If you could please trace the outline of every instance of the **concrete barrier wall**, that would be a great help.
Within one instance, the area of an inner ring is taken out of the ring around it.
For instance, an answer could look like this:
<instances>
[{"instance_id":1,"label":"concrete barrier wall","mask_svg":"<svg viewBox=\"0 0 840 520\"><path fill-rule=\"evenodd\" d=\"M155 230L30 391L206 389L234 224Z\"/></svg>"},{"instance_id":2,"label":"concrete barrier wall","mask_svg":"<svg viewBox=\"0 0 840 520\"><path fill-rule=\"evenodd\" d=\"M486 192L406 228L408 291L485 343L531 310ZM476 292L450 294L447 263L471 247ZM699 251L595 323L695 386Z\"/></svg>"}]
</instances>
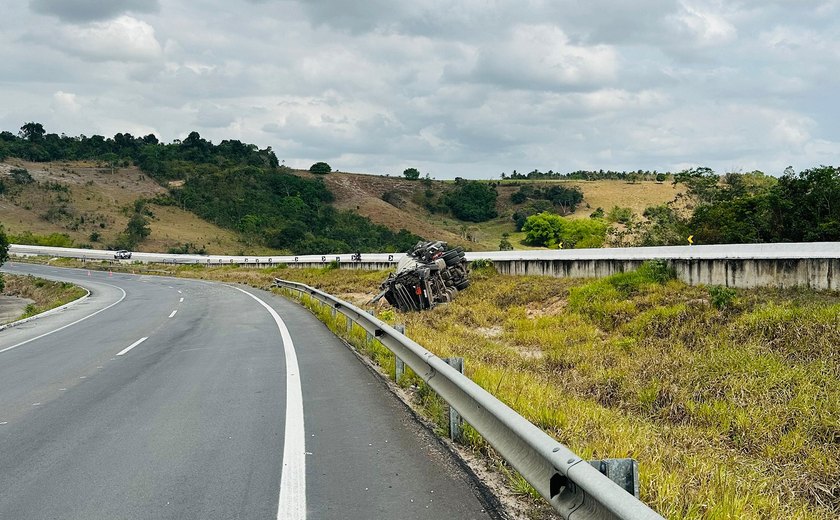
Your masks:
<instances>
[{"instance_id":1,"label":"concrete barrier wall","mask_svg":"<svg viewBox=\"0 0 840 520\"><path fill-rule=\"evenodd\" d=\"M840 259L682 259L668 260L669 265L675 269L677 278L690 285L721 285L738 288L771 287L787 288L799 286L822 290L840 290ZM494 265L500 273L510 275L535 275L577 278L598 278L636 269L642 264L643 260L621 260L591 259L587 260L533 260L495 261Z\"/></svg>"},{"instance_id":2,"label":"concrete barrier wall","mask_svg":"<svg viewBox=\"0 0 840 520\"><path fill-rule=\"evenodd\" d=\"M666 260L675 269L677 278L690 285L720 285L738 288L773 287L783 288L804 287L821 290L840 290L840 259L682 259ZM495 260L493 264L499 273L507 275L530 275L575 278L598 278L637 269L644 260L619 260L599 259L577 260L556 260ZM394 268L394 264L386 262L342 262L339 268L377 270ZM322 268L324 263L289 263L290 267Z\"/></svg>"},{"instance_id":3,"label":"concrete barrier wall","mask_svg":"<svg viewBox=\"0 0 840 520\"><path fill-rule=\"evenodd\" d=\"M533 275L576 278L598 278L638 268L645 260L665 259L674 268L679 279L691 285L722 285L739 288L766 287L805 287L822 290L840 290L840 242L821 243L753 244L606 249L467 252L467 260L490 259L500 273L511 275ZM395 253L364 253L360 262L351 254L282 256L265 257L180 255L136 252L131 259L119 263L150 262L217 265L232 264L257 267L267 267L281 264L302 268L323 268L332 261L338 261L341 269L391 270L404 255ZM12 245L9 252L13 256L46 255L115 262L112 251Z\"/></svg>"}]
</instances>

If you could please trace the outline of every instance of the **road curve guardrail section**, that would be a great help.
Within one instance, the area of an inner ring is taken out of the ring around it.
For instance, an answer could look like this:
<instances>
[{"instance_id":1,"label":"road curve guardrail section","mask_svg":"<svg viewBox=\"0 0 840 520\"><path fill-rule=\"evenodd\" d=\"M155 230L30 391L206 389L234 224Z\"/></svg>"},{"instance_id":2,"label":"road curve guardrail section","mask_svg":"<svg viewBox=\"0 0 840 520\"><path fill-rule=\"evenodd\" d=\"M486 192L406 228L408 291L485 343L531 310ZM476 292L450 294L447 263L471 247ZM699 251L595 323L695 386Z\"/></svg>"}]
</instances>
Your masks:
<instances>
[{"instance_id":1,"label":"road curve guardrail section","mask_svg":"<svg viewBox=\"0 0 840 520\"><path fill-rule=\"evenodd\" d=\"M387 324L352 304L304 284L276 279L275 286L307 295L336 310L364 329L402 360L451 406L497 450L564 518L572 520L584 519L661 520L661 516L623 489L584 460L441 359Z\"/></svg>"},{"instance_id":2,"label":"road curve guardrail section","mask_svg":"<svg viewBox=\"0 0 840 520\"><path fill-rule=\"evenodd\" d=\"M646 260L659 259L680 260L795 259L840 259L840 242L815 242L809 243L740 244L724 245L675 246L550 250L466 252L466 260L486 259L497 261L582 260ZM405 253L362 253L359 258L352 254L290 255L257 256L229 255L201 255L134 252L131 259L123 262L191 264L239 264L243 265L310 264L324 264L335 261L344 264L363 263L396 264ZM9 253L17 256L42 255L73 258L90 261L114 260L115 251L11 244Z\"/></svg>"}]
</instances>

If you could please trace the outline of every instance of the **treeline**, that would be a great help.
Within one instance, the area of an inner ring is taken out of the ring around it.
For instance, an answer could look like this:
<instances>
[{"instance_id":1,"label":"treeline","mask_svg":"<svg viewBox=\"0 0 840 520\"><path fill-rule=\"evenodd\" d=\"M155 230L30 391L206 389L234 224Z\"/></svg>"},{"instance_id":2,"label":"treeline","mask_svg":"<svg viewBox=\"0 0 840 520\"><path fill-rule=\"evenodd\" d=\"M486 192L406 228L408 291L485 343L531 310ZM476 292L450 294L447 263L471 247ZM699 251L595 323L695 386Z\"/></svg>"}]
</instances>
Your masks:
<instances>
[{"instance_id":1,"label":"treeline","mask_svg":"<svg viewBox=\"0 0 840 520\"><path fill-rule=\"evenodd\" d=\"M630 182L653 181L660 182L664 182L672 178L671 172L662 172L646 170L626 171L601 170L594 171L580 170L572 172L566 173L555 172L551 170L545 173L536 169L527 173L520 173L515 170L509 175L503 172L500 177L504 180L584 180L588 181L599 180L622 180Z\"/></svg>"},{"instance_id":2,"label":"treeline","mask_svg":"<svg viewBox=\"0 0 840 520\"><path fill-rule=\"evenodd\" d=\"M840 240L840 167L822 166L797 172L788 167L780 178L775 178L759 172L716 174L709 168L696 168L675 174L673 183L685 186L683 198L691 212L686 215L679 211L680 199L668 205L649 208L645 211L646 223L640 227L640 245L655 245L684 244L686 235L694 235L695 244L835 241Z\"/></svg>"},{"instance_id":3,"label":"treeline","mask_svg":"<svg viewBox=\"0 0 840 520\"><path fill-rule=\"evenodd\" d=\"M226 140L216 145L192 131L185 140L164 145L152 134L139 138L127 133L118 133L112 138L94 135L73 137L47 133L40 123L25 123L17 136L8 131L0 133L0 158L17 157L32 161L91 160L102 162L114 169L134 164L162 184L174 180L184 181L176 187L170 187L170 195L151 201L157 204L172 204L193 212L217 225L238 231L245 240L296 253L405 251L421 238L404 230L396 232L351 212L339 211L329 204L334 198L321 179L304 179L291 174L289 169L280 166L270 146L264 149L234 140Z\"/></svg>"},{"instance_id":4,"label":"treeline","mask_svg":"<svg viewBox=\"0 0 840 520\"><path fill-rule=\"evenodd\" d=\"M518 230L524 231L526 244L550 247L599 247L604 244L614 247L633 246L687 245L690 236L695 244L754 243L840 241L840 168L827 165L798 172L789 167L779 179L758 171L720 175L708 168L694 168L674 174L672 183L684 189L672 202L646 208L640 217L629 208L615 207L607 211L598 207L588 219L570 220L556 214L556 208L534 203L514 215ZM517 200L523 197L516 192Z\"/></svg>"}]
</instances>

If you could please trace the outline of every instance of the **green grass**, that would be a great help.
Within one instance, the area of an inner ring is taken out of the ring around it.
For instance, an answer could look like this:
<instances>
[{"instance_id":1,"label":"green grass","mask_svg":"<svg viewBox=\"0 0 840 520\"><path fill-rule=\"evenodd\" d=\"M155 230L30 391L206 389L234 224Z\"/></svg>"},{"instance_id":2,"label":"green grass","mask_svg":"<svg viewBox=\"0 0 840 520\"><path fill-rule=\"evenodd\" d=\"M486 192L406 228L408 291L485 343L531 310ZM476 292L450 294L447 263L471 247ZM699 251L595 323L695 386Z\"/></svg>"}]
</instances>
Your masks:
<instances>
[{"instance_id":1,"label":"green grass","mask_svg":"<svg viewBox=\"0 0 840 520\"><path fill-rule=\"evenodd\" d=\"M840 298L837 294L763 290L739 291L737 305L719 309L711 302L708 290L670 280L655 266L591 282L525 277L503 277L484 270L474 277L473 285L452 304L421 313L398 314L396 320L408 322L408 335L440 356L464 356L469 377L585 458L633 457L641 461L642 499L668 518L705 519L744 518L838 518L840 511L840 360L835 345L840 344ZM348 288L348 272L313 277L321 288L336 294L364 291L365 281ZM479 450L490 451L478 435L465 435L467 444ZM287 278L314 279L306 273L289 269Z\"/></svg>"},{"instance_id":2,"label":"green grass","mask_svg":"<svg viewBox=\"0 0 840 520\"><path fill-rule=\"evenodd\" d=\"M8 296L14 296L34 300L34 303L28 304L25 309L23 314L15 319L24 319L60 306L75 300L85 295L87 291L68 282L57 282L31 276L4 274L5 286L3 293Z\"/></svg>"}]
</instances>

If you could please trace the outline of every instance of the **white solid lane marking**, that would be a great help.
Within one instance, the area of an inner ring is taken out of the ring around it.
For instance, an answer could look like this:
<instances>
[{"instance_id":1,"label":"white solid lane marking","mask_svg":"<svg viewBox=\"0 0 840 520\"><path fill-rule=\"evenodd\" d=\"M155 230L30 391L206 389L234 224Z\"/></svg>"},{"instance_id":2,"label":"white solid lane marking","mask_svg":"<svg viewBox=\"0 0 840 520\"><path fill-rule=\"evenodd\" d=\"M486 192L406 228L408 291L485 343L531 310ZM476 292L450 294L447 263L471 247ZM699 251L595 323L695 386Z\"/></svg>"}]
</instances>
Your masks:
<instances>
[{"instance_id":1,"label":"white solid lane marking","mask_svg":"<svg viewBox=\"0 0 840 520\"><path fill-rule=\"evenodd\" d=\"M117 356L121 356L125 354L140 344L147 339L148 339L148 337L144 337L136 341L129 346L118 353Z\"/></svg>"},{"instance_id":2,"label":"white solid lane marking","mask_svg":"<svg viewBox=\"0 0 840 520\"><path fill-rule=\"evenodd\" d=\"M177 313L177 309L175 310L171 311L173 312L169 315L169 318L175 317L173 316Z\"/></svg>"},{"instance_id":3,"label":"white solid lane marking","mask_svg":"<svg viewBox=\"0 0 840 520\"><path fill-rule=\"evenodd\" d=\"M111 287L116 288L122 291L122 296L120 299L113 303L78 320L38 336L11 346L4 349L0 350L1 353L11 350L31 342L60 331L94 316L116 305L125 299L127 294L124 289L110 284L103 284Z\"/></svg>"},{"instance_id":4,"label":"white solid lane marking","mask_svg":"<svg viewBox=\"0 0 840 520\"><path fill-rule=\"evenodd\" d=\"M286 361L286 410L283 461L277 518L279 520L306 520L305 440L302 392L297 358L291 336L285 324L275 310L257 296L237 287L232 287L251 297L263 306L273 317L281 335Z\"/></svg>"},{"instance_id":5,"label":"white solid lane marking","mask_svg":"<svg viewBox=\"0 0 840 520\"><path fill-rule=\"evenodd\" d=\"M182 296L179 301L179 303L184 301L184 299Z\"/></svg>"}]
</instances>

